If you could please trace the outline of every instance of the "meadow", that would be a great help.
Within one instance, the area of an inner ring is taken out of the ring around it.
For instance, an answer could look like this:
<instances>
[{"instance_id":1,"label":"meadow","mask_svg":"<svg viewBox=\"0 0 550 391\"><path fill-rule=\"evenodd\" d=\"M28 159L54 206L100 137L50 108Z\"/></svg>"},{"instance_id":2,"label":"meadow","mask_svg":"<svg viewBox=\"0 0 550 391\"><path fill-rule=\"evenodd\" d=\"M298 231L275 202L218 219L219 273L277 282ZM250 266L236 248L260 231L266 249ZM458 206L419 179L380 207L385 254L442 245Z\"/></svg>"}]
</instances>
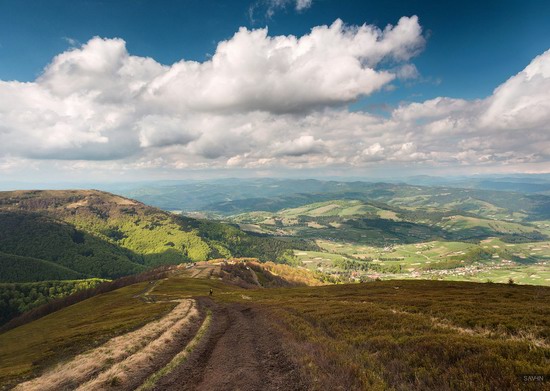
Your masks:
<instances>
[{"instance_id":1,"label":"meadow","mask_svg":"<svg viewBox=\"0 0 550 391\"><path fill-rule=\"evenodd\" d=\"M256 290L248 292L249 302L270 309L273 320L300 351L304 363L319 389L330 387L345 389L400 390L505 390L543 389L540 384L523 383L521 374L546 374L550 365L550 288L497 284L482 284L428 281L383 281L360 284L278 290ZM238 294L229 292L221 299L242 301Z\"/></svg>"},{"instance_id":2,"label":"meadow","mask_svg":"<svg viewBox=\"0 0 550 391\"><path fill-rule=\"evenodd\" d=\"M115 336L135 329L164 315L174 307L176 303L145 303L138 296L149 286L148 282L136 284L94 297L62 309L32 322L0 334L0 383L6 387L35 375L45 368L53 366L66 359L98 345Z\"/></svg>"},{"instance_id":3,"label":"meadow","mask_svg":"<svg viewBox=\"0 0 550 391\"><path fill-rule=\"evenodd\" d=\"M191 278L191 272L184 272L154 283L140 283L92 298L0 335L0 383L12 384L96 346L115 336L132 330L167 314L177 303L169 301L207 295L211 288L214 292L212 299L220 305L239 303L262 312L284 338L283 347L296 356L313 389L434 390L540 390L541 384L523 382L522 374L546 374L550 364L550 288L512 284L400 280L312 287L243 289L215 278ZM251 273L254 263L235 264ZM139 298L144 294L150 298L146 302Z\"/></svg>"},{"instance_id":4,"label":"meadow","mask_svg":"<svg viewBox=\"0 0 550 391\"><path fill-rule=\"evenodd\" d=\"M33 283L0 283L0 327L9 320L14 317L56 299L71 295L78 291L93 288L104 282L109 281L102 279L86 279L82 280L65 280L45 281Z\"/></svg>"},{"instance_id":5,"label":"meadow","mask_svg":"<svg viewBox=\"0 0 550 391\"><path fill-rule=\"evenodd\" d=\"M318 270L339 276L344 281L351 278L356 280L365 279L406 279L413 278L506 283L511 279L518 284L550 285L550 244L546 242L511 244L492 237L477 244L473 243L437 241L405 245L395 245L382 248L351 243L319 240L315 243L324 251L295 251L294 253L303 267L313 271Z\"/></svg>"}]
</instances>

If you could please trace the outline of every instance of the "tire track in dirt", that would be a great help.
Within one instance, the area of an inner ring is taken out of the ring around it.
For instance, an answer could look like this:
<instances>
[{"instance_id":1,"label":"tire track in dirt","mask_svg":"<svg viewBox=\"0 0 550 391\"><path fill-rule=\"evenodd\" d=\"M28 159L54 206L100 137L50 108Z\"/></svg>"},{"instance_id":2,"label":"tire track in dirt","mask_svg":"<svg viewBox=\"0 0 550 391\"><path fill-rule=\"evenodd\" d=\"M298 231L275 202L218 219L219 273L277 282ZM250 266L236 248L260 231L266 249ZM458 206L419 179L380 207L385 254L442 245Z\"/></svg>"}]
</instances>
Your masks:
<instances>
[{"instance_id":1,"label":"tire track in dirt","mask_svg":"<svg viewBox=\"0 0 550 391\"><path fill-rule=\"evenodd\" d=\"M274 331L260 309L251 305L239 304L218 304L207 297L183 300L167 315L132 332L116 337L99 347L86 352L32 380L18 385L15 390L42 390L46 391L68 390L91 391L113 389L124 391L134 390L141 386L148 389L161 390L203 390L214 391L239 390L243 391L258 390L309 390L298 365L284 350L280 334ZM145 288L138 297L148 296L160 281Z\"/></svg>"},{"instance_id":2,"label":"tire track in dirt","mask_svg":"<svg viewBox=\"0 0 550 391\"><path fill-rule=\"evenodd\" d=\"M207 279L211 277L214 273L218 272L219 274L220 267L219 265L211 264L205 263L207 264L199 264L189 269L189 270L191 274L191 278L203 278Z\"/></svg>"},{"instance_id":3,"label":"tire track in dirt","mask_svg":"<svg viewBox=\"0 0 550 391\"><path fill-rule=\"evenodd\" d=\"M204 334L210 326L211 318L211 314L208 312L196 334L183 350L176 354L167 365L149 376L141 386L136 391L150 391L157 383L159 379L168 375L176 368L184 362L195 348L202 338Z\"/></svg>"},{"instance_id":4,"label":"tire track in dirt","mask_svg":"<svg viewBox=\"0 0 550 391\"><path fill-rule=\"evenodd\" d=\"M108 372L114 367L119 366L121 362L128 362L129 358L143 356L143 351L149 347L157 347L157 352L162 356L163 350L178 350L187 343L186 336L192 337L199 317L194 300L183 300L169 313L159 320L151 322L136 330L111 339L101 346L79 355L67 362L63 363L32 380L20 384L14 388L19 391L27 390L54 391L68 389L75 389L93 378ZM160 350L158 340L166 341L171 337L175 342L174 346L167 346ZM161 360L159 366L165 363Z\"/></svg>"},{"instance_id":5,"label":"tire track in dirt","mask_svg":"<svg viewBox=\"0 0 550 391\"><path fill-rule=\"evenodd\" d=\"M77 391L99 391L107 389L114 386L118 390L132 390L141 385L149 375L167 364L172 358L175 355L185 347L195 334L200 325L199 318L199 312L193 299L191 307L187 315L178 321L161 335L138 351L134 354L115 364L94 378L78 387Z\"/></svg>"},{"instance_id":6,"label":"tire track in dirt","mask_svg":"<svg viewBox=\"0 0 550 391\"><path fill-rule=\"evenodd\" d=\"M168 375L158 381L154 390L160 391L171 390L225 391L230 390L250 391L255 390L282 390L295 391L308 389L298 365L285 352L279 336L263 318L256 308L239 304L220 305L207 298L199 298L200 305L211 310L213 315L211 326L194 351L185 362Z\"/></svg>"},{"instance_id":7,"label":"tire track in dirt","mask_svg":"<svg viewBox=\"0 0 550 391\"><path fill-rule=\"evenodd\" d=\"M143 291L132 297L137 298L147 303L152 303L156 302L156 300L154 296L150 295L153 290L159 285L163 282L167 280L165 279L161 280L157 280L149 282L148 286L145 287Z\"/></svg>"}]
</instances>

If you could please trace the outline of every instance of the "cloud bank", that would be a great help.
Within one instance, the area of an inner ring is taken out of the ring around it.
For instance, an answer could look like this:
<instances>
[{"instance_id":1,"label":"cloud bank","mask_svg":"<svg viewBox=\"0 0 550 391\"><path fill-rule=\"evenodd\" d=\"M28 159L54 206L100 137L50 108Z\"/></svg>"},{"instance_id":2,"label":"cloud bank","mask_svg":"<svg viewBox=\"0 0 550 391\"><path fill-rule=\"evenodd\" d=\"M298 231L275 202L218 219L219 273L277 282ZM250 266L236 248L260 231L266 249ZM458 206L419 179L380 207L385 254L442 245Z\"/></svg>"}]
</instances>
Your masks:
<instances>
[{"instance_id":1,"label":"cloud bank","mask_svg":"<svg viewBox=\"0 0 550 391\"><path fill-rule=\"evenodd\" d=\"M550 50L535 58L525 69L496 88L490 97L471 101L442 97L419 103L402 104L387 117L347 110L347 104L389 86L396 79L404 80L418 78L418 71L410 61L423 50L425 43L417 17L402 17L396 25L380 29L373 25L348 26L338 19L331 26L318 26L305 36L269 36L267 29L249 30L242 27L232 38L219 43L210 61L198 62L182 60L169 66L160 64L153 59L129 55L124 40L97 38L57 55L34 82L0 81L0 171L7 171L24 162L55 161L88 170L98 167L124 170L207 168L272 168L381 167L393 165L434 167L516 165L548 162L550 155ZM298 1L295 6L307 6L312 2Z\"/></svg>"}]
</instances>

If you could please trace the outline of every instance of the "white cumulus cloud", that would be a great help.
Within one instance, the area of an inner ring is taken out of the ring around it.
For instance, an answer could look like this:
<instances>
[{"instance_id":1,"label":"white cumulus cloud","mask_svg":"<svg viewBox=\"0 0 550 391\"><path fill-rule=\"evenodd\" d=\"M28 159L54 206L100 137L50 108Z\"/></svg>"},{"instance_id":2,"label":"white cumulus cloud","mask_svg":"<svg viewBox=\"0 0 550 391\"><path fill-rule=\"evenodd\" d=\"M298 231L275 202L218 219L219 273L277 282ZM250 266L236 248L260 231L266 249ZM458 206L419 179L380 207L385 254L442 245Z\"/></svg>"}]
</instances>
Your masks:
<instances>
[{"instance_id":1,"label":"white cumulus cloud","mask_svg":"<svg viewBox=\"0 0 550 391\"><path fill-rule=\"evenodd\" d=\"M317 26L304 36L269 36L267 29L248 30L242 27L232 38L219 43L213 57L203 62L182 60L170 65L162 65L153 59L130 55L122 39L94 38L55 57L34 82L0 81L0 170L12 172L19 165L48 159L56 169L105 170L171 170L237 167L255 169L271 168L380 167L391 165L434 167L457 166L507 166L547 164L550 158L550 50L537 57L520 72L498 86L492 95L483 99L469 100L441 97L421 102L402 104L385 117L365 112L349 112L347 104L384 88L397 78L405 80L418 77L418 72L412 61L425 44L418 18L402 17L396 25L380 28L371 25L349 26L338 20L329 26Z\"/></svg>"},{"instance_id":2,"label":"white cumulus cloud","mask_svg":"<svg viewBox=\"0 0 550 391\"><path fill-rule=\"evenodd\" d=\"M152 59L129 55L124 40L95 38L80 47L71 49L56 56L36 81L31 83L0 82L0 152L35 158L101 160L133 156L148 148L190 144L191 152L210 158L226 156L247 132L248 113L263 112L279 114L298 113L328 106L337 106L372 93L394 79L395 75L376 67L384 59L398 61L410 59L425 44L417 17L401 18L396 26L388 26L383 30L370 26L347 26L339 19L329 26L315 27L310 33L301 37L289 36L269 36L267 29L250 30L242 28L231 38L220 43L211 59L202 63L182 60L170 66L164 66ZM245 122L228 129L228 125L244 118Z\"/></svg>"}]
</instances>

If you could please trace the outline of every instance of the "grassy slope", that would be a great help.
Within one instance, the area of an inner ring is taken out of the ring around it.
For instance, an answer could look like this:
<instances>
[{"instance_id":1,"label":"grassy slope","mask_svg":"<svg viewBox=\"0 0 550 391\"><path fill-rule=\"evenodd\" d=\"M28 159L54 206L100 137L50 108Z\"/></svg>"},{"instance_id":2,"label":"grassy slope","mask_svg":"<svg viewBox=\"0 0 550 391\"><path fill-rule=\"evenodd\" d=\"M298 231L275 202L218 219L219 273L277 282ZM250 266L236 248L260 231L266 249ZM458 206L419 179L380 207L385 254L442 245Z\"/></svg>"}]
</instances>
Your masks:
<instances>
[{"instance_id":1,"label":"grassy slope","mask_svg":"<svg viewBox=\"0 0 550 391\"><path fill-rule=\"evenodd\" d=\"M134 296L142 292L149 284L145 282L133 285L86 300L58 311L28 324L16 328L0 335L0 384L8 384L15 380L20 381L39 371L43 368L51 366L63 359L71 356L97 345L114 336L136 328L157 318L174 307L175 303L145 303Z\"/></svg>"},{"instance_id":2,"label":"grassy slope","mask_svg":"<svg viewBox=\"0 0 550 391\"><path fill-rule=\"evenodd\" d=\"M398 390L453 389L469 390L492 389L540 389L538 384L521 384L518 375L528 373L546 373L550 363L550 288L452 282L408 281L386 281L362 284L296 288L244 290L217 280L191 279L177 275L155 287L153 294L167 298L206 295L210 288L214 289L214 300L221 302L241 302L261 307L269 312L274 325L292 340L309 374L321 384L338 384L347 389L394 389ZM47 361L50 365L107 337L158 316L168 309L158 304L147 304L148 311L143 311L143 303L130 297L145 286L138 284L81 303L0 336L1 355L0 381L35 370Z\"/></svg>"},{"instance_id":3,"label":"grassy slope","mask_svg":"<svg viewBox=\"0 0 550 391\"><path fill-rule=\"evenodd\" d=\"M407 240L417 242L430 237L439 237L448 240L473 240L495 236L516 236L524 241L539 240L543 237L536 226L509 221L499 220L492 214L490 219L478 209L457 208L464 205L456 202L431 204L427 202L419 203L414 201L419 198L423 199L429 196L417 196L402 200L394 206L380 202L366 202L358 200L348 200L338 199L304 205L297 208L285 209L270 214L265 212L253 212L232 216L231 220L240 223L246 230L246 225L253 225L255 229L265 232L282 232L310 237L346 237L333 228L345 231L350 238L357 237L354 231L359 230L368 231L368 239L371 243L382 242L390 237L401 242L404 238L402 234L406 234Z\"/></svg>"},{"instance_id":4,"label":"grassy slope","mask_svg":"<svg viewBox=\"0 0 550 391\"><path fill-rule=\"evenodd\" d=\"M483 389L541 389L520 383L518 375L528 373L546 373L550 363L550 288L483 284L412 281L394 281L351 285L252 291L247 294L252 302L269 308L274 314L274 321L282 320L280 327L290 333L302 347L303 362L322 384L333 374L343 388L413 390L436 389L478 390ZM243 300L237 295L222 295L222 300Z\"/></svg>"}]
</instances>

